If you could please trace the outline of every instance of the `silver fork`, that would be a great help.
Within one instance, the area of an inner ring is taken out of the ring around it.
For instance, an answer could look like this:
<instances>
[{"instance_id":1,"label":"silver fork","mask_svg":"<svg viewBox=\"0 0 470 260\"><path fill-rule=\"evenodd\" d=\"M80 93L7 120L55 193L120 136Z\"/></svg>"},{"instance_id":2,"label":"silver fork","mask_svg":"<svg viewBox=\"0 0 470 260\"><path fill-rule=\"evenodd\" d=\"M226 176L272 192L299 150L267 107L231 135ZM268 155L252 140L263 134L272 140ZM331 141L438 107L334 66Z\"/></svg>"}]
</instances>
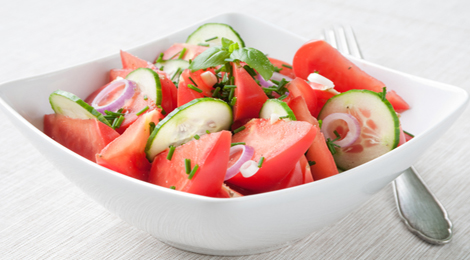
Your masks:
<instances>
[{"instance_id":1,"label":"silver fork","mask_svg":"<svg viewBox=\"0 0 470 260\"><path fill-rule=\"evenodd\" d=\"M393 183L394 195L399 215L409 230L420 238L429 243L436 244L445 244L451 241L453 233L452 223L445 209L439 201L427 187L419 176L414 167L410 167L401 174ZM363 57L358 45L354 32L350 26L342 27L336 25L333 29L325 30L321 38L329 43L343 54L350 55L362 59Z\"/></svg>"}]
</instances>

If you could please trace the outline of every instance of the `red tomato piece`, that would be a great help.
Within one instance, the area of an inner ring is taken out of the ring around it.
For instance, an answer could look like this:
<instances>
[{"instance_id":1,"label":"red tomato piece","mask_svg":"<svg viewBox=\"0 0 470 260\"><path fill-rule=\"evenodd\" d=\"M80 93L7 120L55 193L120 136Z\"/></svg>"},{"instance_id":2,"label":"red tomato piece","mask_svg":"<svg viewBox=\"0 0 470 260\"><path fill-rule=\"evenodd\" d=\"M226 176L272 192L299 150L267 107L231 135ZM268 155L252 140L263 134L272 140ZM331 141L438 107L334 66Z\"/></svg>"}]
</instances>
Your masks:
<instances>
[{"instance_id":1,"label":"red tomato piece","mask_svg":"<svg viewBox=\"0 0 470 260\"><path fill-rule=\"evenodd\" d=\"M173 82L169 78L166 72L161 71L156 68L154 64L139 58L121 50L121 57L123 69L129 69L134 70L140 68L149 68L155 71L159 75L160 83L161 83L162 97L161 105L163 109L167 114L174 110L177 106L177 89Z\"/></svg>"},{"instance_id":2,"label":"red tomato piece","mask_svg":"<svg viewBox=\"0 0 470 260\"><path fill-rule=\"evenodd\" d=\"M178 58L180 54L183 49L186 49L182 59L187 60L192 59L192 60L201 53L205 51L208 47L201 46L184 43L175 43L168 49L164 52L163 59L165 60L174 59L178 59Z\"/></svg>"},{"instance_id":3,"label":"red tomato piece","mask_svg":"<svg viewBox=\"0 0 470 260\"><path fill-rule=\"evenodd\" d=\"M108 144L120 135L110 127L95 119L76 119L58 114L50 114L44 116L44 133L67 148L91 161L95 162L95 155L101 151Z\"/></svg>"},{"instance_id":4,"label":"red tomato piece","mask_svg":"<svg viewBox=\"0 0 470 260\"><path fill-rule=\"evenodd\" d=\"M156 69L155 65L145 60L139 58L131 54L121 50L120 52L123 69L129 69L134 70L138 68L147 68Z\"/></svg>"},{"instance_id":5,"label":"red tomato piece","mask_svg":"<svg viewBox=\"0 0 470 260\"><path fill-rule=\"evenodd\" d=\"M406 132L404 132L406 141L407 142L413 138L415 137L410 134Z\"/></svg>"},{"instance_id":6,"label":"red tomato piece","mask_svg":"<svg viewBox=\"0 0 470 260\"><path fill-rule=\"evenodd\" d=\"M316 113L317 109L317 97L315 92L312 88L304 79L300 78L295 78L295 79L288 83L286 86L289 92L289 93L288 97L283 101L288 102L297 97L302 97L304 98L307 105L308 109L313 116Z\"/></svg>"},{"instance_id":7,"label":"red tomato piece","mask_svg":"<svg viewBox=\"0 0 470 260\"><path fill-rule=\"evenodd\" d=\"M311 114L316 118L327 101L332 97L340 93L333 89L327 89L322 85L312 82L307 83L309 84L315 93L317 100L316 98L317 103L315 111L315 112Z\"/></svg>"},{"instance_id":8,"label":"red tomato piece","mask_svg":"<svg viewBox=\"0 0 470 260\"><path fill-rule=\"evenodd\" d=\"M308 150L307 155L307 159L314 164L310 166L311 173L314 180L318 180L338 174L338 170L333 157L326 144L325 139L323 135L320 131L318 122L309 112L306 105L305 101L302 97L298 97L288 102L288 104L296 116L297 120L302 121L308 122L315 126L317 133L314 140Z\"/></svg>"},{"instance_id":9,"label":"red tomato piece","mask_svg":"<svg viewBox=\"0 0 470 260\"><path fill-rule=\"evenodd\" d=\"M149 177L149 182L157 185L169 188L173 186L178 190L190 193L214 197L220 192L226 173L229 156L231 141L231 134L228 130L209 134L201 136L199 140L193 140L176 148L170 161L167 159L169 148L156 156L153 162ZM191 159L191 170L198 164L199 168L190 180L185 170L185 159Z\"/></svg>"},{"instance_id":10,"label":"red tomato piece","mask_svg":"<svg viewBox=\"0 0 470 260\"><path fill-rule=\"evenodd\" d=\"M295 74L292 68L292 65L286 62L273 58L268 57L268 58L273 65L281 69L279 72L279 73L292 79L296 78L295 77Z\"/></svg>"},{"instance_id":11,"label":"red tomato piece","mask_svg":"<svg viewBox=\"0 0 470 260\"><path fill-rule=\"evenodd\" d=\"M268 119L253 119L245 125L245 129L239 132L233 136L232 142L243 142L247 145L253 147L255 151L252 160L259 162L261 156L265 158L262 166L255 175L248 178L243 177L240 172L226 182L231 184L253 192L265 192L278 185L285 179L295 166L295 165L304 154L314 139L316 132L311 124L304 122L279 120L273 123Z\"/></svg>"},{"instance_id":12,"label":"red tomato piece","mask_svg":"<svg viewBox=\"0 0 470 260\"><path fill-rule=\"evenodd\" d=\"M313 178L311 172L308 162L305 156L302 156L300 160L296 163L294 167L286 177L277 185L269 189L269 191L281 190L282 189L293 187L311 182L313 182Z\"/></svg>"},{"instance_id":13,"label":"red tomato piece","mask_svg":"<svg viewBox=\"0 0 470 260\"><path fill-rule=\"evenodd\" d=\"M205 72L205 71L201 70L192 73L189 69L185 69L181 75L180 80L178 86L178 90L177 107L181 106L195 99L205 97L212 97L212 92L213 88L205 83L201 78L201 74ZM199 92L188 87L188 84L192 84L194 86L196 83L198 89L202 90L202 92ZM208 71L214 72L214 70L210 69L206 71ZM190 77L193 81L189 80Z\"/></svg>"},{"instance_id":14,"label":"red tomato piece","mask_svg":"<svg viewBox=\"0 0 470 260\"><path fill-rule=\"evenodd\" d=\"M316 71L323 76L334 82L336 91L343 92L353 89L366 89L377 92L382 92L385 85L384 83L367 74L346 58L337 50L323 40L315 40L308 42L298 49L293 60L293 68L296 76L305 79L312 73ZM390 100L394 107L401 103L394 105L395 99Z\"/></svg>"},{"instance_id":15,"label":"red tomato piece","mask_svg":"<svg viewBox=\"0 0 470 260\"><path fill-rule=\"evenodd\" d=\"M410 107L408 103L394 91L392 89L391 91L387 91L386 98L391 104L396 112L399 113L401 113L409 109Z\"/></svg>"},{"instance_id":16,"label":"red tomato piece","mask_svg":"<svg viewBox=\"0 0 470 260\"><path fill-rule=\"evenodd\" d=\"M110 77L110 81L112 81L119 77L125 78L129 73L133 71L132 69L111 69L109 73Z\"/></svg>"},{"instance_id":17,"label":"red tomato piece","mask_svg":"<svg viewBox=\"0 0 470 260\"><path fill-rule=\"evenodd\" d=\"M234 122L231 128L235 129L243 125L251 119L254 118L258 118L261 108L268 98L263 90L256 82L250 74L241 66L239 66L235 63L231 63L233 68L233 75L235 79L235 84L237 87L235 88L234 95L236 98L236 102L233 107L234 115Z\"/></svg>"},{"instance_id":18,"label":"red tomato piece","mask_svg":"<svg viewBox=\"0 0 470 260\"><path fill-rule=\"evenodd\" d=\"M145 148L147 140L150 135L150 122L157 124L163 117L159 110L154 110L140 117L120 136L107 145L100 153L96 155L96 161L98 164L107 168L123 174L140 180L146 181L152 164L146 158Z\"/></svg>"}]
</instances>

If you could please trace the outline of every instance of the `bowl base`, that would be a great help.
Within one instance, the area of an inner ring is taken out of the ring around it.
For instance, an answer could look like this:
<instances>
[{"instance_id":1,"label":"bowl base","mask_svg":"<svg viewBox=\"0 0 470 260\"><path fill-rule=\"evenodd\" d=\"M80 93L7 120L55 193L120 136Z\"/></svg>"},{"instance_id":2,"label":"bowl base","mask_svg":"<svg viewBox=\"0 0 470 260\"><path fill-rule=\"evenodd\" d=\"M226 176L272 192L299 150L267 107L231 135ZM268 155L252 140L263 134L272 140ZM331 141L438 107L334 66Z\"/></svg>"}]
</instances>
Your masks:
<instances>
[{"instance_id":1,"label":"bowl base","mask_svg":"<svg viewBox=\"0 0 470 260\"><path fill-rule=\"evenodd\" d=\"M181 244L168 241L164 241L160 240L162 242L172 247L185 251L201 254L207 255L226 256L238 256L258 254L264 253L276 250L285 247L292 245L300 240L296 240L270 246L265 247L249 248L245 249L229 250L223 250L211 249L199 247L195 247Z\"/></svg>"}]
</instances>

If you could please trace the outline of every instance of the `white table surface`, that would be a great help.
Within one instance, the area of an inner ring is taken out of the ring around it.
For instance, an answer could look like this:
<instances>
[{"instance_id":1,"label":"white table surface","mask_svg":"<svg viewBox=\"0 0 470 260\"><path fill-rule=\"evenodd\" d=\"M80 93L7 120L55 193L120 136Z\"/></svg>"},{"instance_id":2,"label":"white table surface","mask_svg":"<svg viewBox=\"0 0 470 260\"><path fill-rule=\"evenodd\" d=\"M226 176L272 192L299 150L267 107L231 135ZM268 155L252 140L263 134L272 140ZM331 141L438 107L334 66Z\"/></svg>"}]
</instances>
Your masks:
<instances>
[{"instance_id":1,"label":"white table surface","mask_svg":"<svg viewBox=\"0 0 470 260\"><path fill-rule=\"evenodd\" d=\"M130 1L119 0L102 2L88 0L76 1L55 1L1 1L0 10L0 82L41 74L109 55L154 39L195 22L222 12L233 11L254 15L285 28L304 37L317 37L323 28L338 24L348 24L353 26L366 59L375 63L414 75L458 86L470 92L470 2L462 0L436 1L415 1L405 0L383 1L364 0L308 1ZM194 254L170 247L122 221L89 198L67 180L36 150L20 134L0 111L0 259L218 259L218 257ZM410 233L399 219L395 207L390 184L364 205L337 223L319 231L291 246L263 254L240 257L246 259L470 259L470 110L466 109L456 124L425 153L415 165L426 183L446 207L454 224L454 237L452 243L442 246L436 246L425 243Z\"/></svg>"}]
</instances>

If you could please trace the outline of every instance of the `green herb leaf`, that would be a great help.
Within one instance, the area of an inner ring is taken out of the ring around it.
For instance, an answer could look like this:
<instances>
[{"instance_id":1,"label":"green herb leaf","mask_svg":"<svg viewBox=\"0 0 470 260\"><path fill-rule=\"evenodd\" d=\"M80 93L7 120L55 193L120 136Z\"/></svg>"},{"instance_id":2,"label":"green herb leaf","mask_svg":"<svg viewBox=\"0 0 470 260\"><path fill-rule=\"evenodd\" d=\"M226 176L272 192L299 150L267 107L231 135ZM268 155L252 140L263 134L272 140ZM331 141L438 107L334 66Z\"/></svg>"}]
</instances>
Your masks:
<instances>
[{"instance_id":1,"label":"green herb leaf","mask_svg":"<svg viewBox=\"0 0 470 260\"><path fill-rule=\"evenodd\" d=\"M236 59L244 62L248 64L252 68L256 70L265 80L269 80L272 76L274 71L274 67L267 57L260 51L256 49L248 47L244 47L246 48L237 49L232 52L230 56L231 59Z\"/></svg>"},{"instance_id":2,"label":"green herb leaf","mask_svg":"<svg viewBox=\"0 0 470 260\"><path fill-rule=\"evenodd\" d=\"M225 59L229 58L230 57L230 53L219 46L214 46L216 47L211 47L196 57L192 62L189 67L189 69L193 72L199 70L217 66L225 63Z\"/></svg>"},{"instance_id":3,"label":"green herb leaf","mask_svg":"<svg viewBox=\"0 0 470 260\"><path fill-rule=\"evenodd\" d=\"M229 50L231 44L232 45L234 42L231 40L223 37L221 38L222 48L226 48L224 49Z\"/></svg>"}]
</instances>

